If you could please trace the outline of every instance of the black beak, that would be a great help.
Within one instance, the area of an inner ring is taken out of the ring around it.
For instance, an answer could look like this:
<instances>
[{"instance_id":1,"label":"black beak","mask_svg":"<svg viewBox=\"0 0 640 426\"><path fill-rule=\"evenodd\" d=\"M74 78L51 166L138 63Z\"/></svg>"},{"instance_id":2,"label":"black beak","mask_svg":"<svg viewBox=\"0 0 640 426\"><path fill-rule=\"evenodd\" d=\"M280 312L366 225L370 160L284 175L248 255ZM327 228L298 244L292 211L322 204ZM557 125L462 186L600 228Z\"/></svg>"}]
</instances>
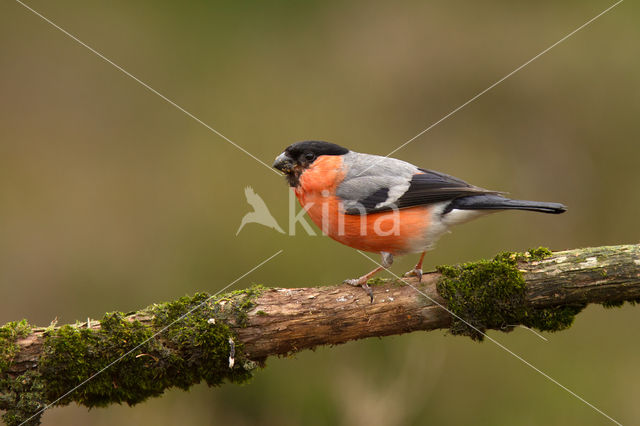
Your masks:
<instances>
[{"instance_id":1,"label":"black beak","mask_svg":"<svg viewBox=\"0 0 640 426\"><path fill-rule=\"evenodd\" d=\"M293 170L294 164L293 160L289 157L283 152L276 158L274 163L272 167L281 171L285 173L289 173Z\"/></svg>"}]
</instances>

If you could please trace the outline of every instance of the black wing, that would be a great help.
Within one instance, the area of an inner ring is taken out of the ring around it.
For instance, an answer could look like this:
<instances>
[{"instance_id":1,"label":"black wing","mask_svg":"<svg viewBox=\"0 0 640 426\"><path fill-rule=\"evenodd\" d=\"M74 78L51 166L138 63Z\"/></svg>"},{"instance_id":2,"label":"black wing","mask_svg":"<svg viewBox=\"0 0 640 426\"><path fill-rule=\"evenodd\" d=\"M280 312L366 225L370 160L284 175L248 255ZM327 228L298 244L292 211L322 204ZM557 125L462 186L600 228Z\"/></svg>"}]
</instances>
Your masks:
<instances>
[{"instance_id":1,"label":"black wing","mask_svg":"<svg viewBox=\"0 0 640 426\"><path fill-rule=\"evenodd\" d=\"M492 191L477 187L457 178L435 171L424 169L418 169L422 173L414 174L406 191L393 202L386 202L389 193L389 188L381 188L364 199L359 200L361 209L354 208L346 210L346 214L367 214L398 209L427 205L456 199L460 197L483 194L500 194L496 191ZM381 202L385 202L380 208L374 208Z\"/></svg>"}]
</instances>

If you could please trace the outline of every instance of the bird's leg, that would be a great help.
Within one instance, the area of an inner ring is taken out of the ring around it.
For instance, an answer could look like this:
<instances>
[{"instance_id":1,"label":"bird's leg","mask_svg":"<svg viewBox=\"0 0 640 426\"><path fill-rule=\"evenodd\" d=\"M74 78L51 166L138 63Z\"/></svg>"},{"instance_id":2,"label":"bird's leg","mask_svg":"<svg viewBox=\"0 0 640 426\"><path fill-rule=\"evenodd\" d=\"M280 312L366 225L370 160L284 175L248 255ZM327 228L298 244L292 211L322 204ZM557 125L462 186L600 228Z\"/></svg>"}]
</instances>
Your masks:
<instances>
[{"instance_id":1,"label":"bird's leg","mask_svg":"<svg viewBox=\"0 0 640 426\"><path fill-rule=\"evenodd\" d=\"M368 273L358 278L354 279L348 279L343 282L353 286L359 286L363 288L367 293L370 297L372 304L373 302L373 292L371 288L367 283L367 281L380 271L388 268L392 265L393 261L393 254L386 252L381 252L381 265Z\"/></svg>"},{"instance_id":2,"label":"bird's leg","mask_svg":"<svg viewBox=\"0 0 640 426\"><path fill-rule=\"evenodd\" d=\"M418 279L420 283L423 274L422 267L423 260L426 252L422 252L422 253L418 262L415 266L414 269L404 274L403 277L410 277L414 276L418 278Z\"/></svg>"}]
</instances>

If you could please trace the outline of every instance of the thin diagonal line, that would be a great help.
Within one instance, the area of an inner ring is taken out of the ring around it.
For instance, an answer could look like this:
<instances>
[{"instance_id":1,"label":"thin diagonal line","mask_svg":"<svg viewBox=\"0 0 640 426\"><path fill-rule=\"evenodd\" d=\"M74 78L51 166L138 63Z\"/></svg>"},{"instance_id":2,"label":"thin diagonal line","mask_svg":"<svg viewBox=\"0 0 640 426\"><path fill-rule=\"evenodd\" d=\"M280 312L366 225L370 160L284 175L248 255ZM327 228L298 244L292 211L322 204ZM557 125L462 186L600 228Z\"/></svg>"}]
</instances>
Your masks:
<instances>
[{"instance_id":1,"label":"thin diagonal line","mask_svg":"<svg viewBox=\"0 0 640 426\"><path fill-rule=\"evenodd\" d=\"M15 1L24 7L84 47L117 69L127 76L134 80L145 88L158 96L209 130L235 147L266 167L270 170L279 175L281 174L266 163L258 158L242 147L191 113L181 106L129 72L98 51L87 44L52 21L20 0Z\"/></svg>"},{"instance_id":2,"label":"thin diagonal line","mask_svg":"<svg viewBox=\"0 0 640 426\"><path fill-rule=\"evenodd\" d=\"M548 339L541 334L537 332L533 329L521 324L520 324L517 326L525 329L536 335L538 337L546 342L548 342Z\"/></svg>"},{"instance_id":3,"label":"thin diagonal line","mask_svg":"<svg viewBox=\"0 0 640 426\"><path fill-rule=\"evenodd\" d=\"M96 373L95 373L73 388L65 393L57 399L50 403L27 419L19 424L21 426L33 419L35 417L41 414L46 410L74 392L114 365L116 364L154 338L161 334L169 328L206 304L210 300L217 295L230 287L283 252L282 249L277 252L234 280L223 288L203 301L175 320L155 333L150 337L139 344L118 358L107 365Z\"/></svg>"},{"instance_id":4,"label":"thin diagonal line","mask_svg":"<svg viewBox=\"0 0 640 426\"><path fill-rule=\"evenodd\" d=\"M385 158L390 156L418 138L468 105L515 74L519 71L533 62L587 26L623 2L625 0L620 0L609 7L577 28L566 35L559 40L536 55L503 77L462 104L420 132L416 135L399 146L386 155ZM359 174L362 174L378 162L381 160L378 160L370 165Z\"/></svg>"},{"instance_id":5,"label":"thin diagonal line","mask_svg":"<svg viewBox=\"0 0 640 426\"><path fill-rule=\"evenodd\" d=\"M476 331L481 334L499 347L513 356L567 392L605 417L615 424L622 426L623 425L595 406L587 401L579 395L562 384L511 350L451 311L446 307L435 300L387 268L383 268L388 272L395 277L406 284L414 290L428 299L433 303L441 308ZM382 267L382 265L362 251L358 250L360 254L375 264Z\"/></svg>"}]
</instances>

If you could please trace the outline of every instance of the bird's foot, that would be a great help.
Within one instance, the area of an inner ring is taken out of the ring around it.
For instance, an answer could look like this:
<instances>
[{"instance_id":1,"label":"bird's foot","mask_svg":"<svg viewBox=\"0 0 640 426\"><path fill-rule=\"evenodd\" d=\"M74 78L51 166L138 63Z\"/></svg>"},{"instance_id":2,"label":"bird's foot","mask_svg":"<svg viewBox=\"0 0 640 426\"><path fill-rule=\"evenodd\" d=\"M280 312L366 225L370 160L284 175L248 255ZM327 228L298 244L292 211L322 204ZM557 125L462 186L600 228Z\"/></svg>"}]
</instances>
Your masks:
<instances>
[{"instance_id":1,"label":"bird's foot","mask_svg":"<svg viewBox=\"0 0 640 426\"><path fill-rule=\"evenodd\" d=\"M414 269L403 274L403 277L407 278L410 277L417 277L419 282L421 281L423 274L423 270L419 268L414 268Z\"/></svg>"},{"instance_id":2,"label":"bird's foot","mask_svg":"<svg viewBox=\"0 0 640 426\"><path fill-rule=\"evenodd\" d=\"M366 275L356 279L350 279L344 280L343 284L346 284L357 287L362 287L369 296L370 298L370 302L373 303L373 292L371 288L367 283L369 277Z\"/></svg>"}]
</instances>

